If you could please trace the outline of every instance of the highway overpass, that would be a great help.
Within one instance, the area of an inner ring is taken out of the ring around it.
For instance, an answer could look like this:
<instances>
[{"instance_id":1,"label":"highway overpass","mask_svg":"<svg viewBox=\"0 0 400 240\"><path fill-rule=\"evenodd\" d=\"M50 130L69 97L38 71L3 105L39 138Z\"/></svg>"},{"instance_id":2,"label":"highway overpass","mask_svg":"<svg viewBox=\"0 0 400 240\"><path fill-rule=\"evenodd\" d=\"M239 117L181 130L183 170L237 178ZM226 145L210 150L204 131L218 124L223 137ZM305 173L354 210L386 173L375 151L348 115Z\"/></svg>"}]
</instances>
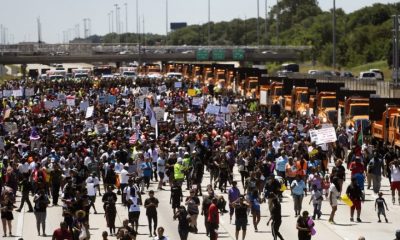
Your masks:
<instances>
[{"instance_id":1,"label":"highway overpass","mask_svg":"<svg viewBox=\"0 0 400 240\"><path fill-rule=\"evenodd\" d=\"M294 61L299 58L299 53L310 49L312 47L306 46L140 46L133 44L34 44L27 44L0 45L0 64L20 64L39 63L43 64L58 63L68 63L83 62L87 63L102 62L124 62L139 61L143 62L158 61L186 61L190 62L221 61L244 61L257 62L280 61Z\"/></svg>"}]
</instances>

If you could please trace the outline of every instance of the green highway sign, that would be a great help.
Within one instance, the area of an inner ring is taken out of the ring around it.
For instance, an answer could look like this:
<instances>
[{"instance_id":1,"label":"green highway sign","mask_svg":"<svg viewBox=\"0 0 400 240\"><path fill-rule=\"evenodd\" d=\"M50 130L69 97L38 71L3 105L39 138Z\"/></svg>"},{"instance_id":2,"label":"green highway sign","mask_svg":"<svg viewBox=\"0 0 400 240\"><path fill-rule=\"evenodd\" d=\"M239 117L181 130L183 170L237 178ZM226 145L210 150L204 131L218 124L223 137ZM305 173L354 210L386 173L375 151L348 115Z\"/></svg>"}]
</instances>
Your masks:
<instances>
[{"instance_id":1,"label":"green highway sign","mask_svg":"<svg viewBox=\"0 0 400 240\"><path fill-rule=\"evenodd\" d=\"M200 49L198 51L197 49L196 55L196 59L200 61L204 61L209 60L209 52L208 50Z\"/></svg>"},{"instance_id":2,"label":"green highway sign","mask_svg":"<svg viewBox=\"0 0 400 240\"><path fill-rule=\"evenodd\" d=\"M213 50L212 53L212 59L216 61L221 61L225 60L225 50L221 49L215 49L217 50Z\"/></svg>"},{"instance_id":3,"label":"green highway sign","mask_svg":"<svg viewBox=\"0 0 400 240\"><path fill-rule=\"evenodd\" d=\"M233 60L244 60L245 51L242 49L233 49L232 54Z\"/></svg>"}]
</instances>

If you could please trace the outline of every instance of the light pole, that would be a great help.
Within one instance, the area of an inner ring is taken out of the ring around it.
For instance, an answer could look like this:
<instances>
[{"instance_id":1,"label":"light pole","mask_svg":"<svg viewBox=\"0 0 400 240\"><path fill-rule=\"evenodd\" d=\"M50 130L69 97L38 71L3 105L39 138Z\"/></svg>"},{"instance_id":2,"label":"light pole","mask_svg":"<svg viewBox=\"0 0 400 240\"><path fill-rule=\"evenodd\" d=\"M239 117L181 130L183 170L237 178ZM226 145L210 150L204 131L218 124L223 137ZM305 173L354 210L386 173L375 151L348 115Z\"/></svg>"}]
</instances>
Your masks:
<instances>
[{"instance_id":1,"label":"light pole","mask_svg":"<svg viewBox=\"0 0 400 240\"><path fill-rule=\"evenodd\" d=\"M111 33L111 13L106 14L108 15L108 19L109 33Z\"/></svg>"},{"instance_id":2,"label":"light pole","mask_svg":"<svg viewBox=\"0 0 400 240\"><path fill-rule=\"evenodd\" d=\"M168 0L166 0L166 36L165 45L167 45L168 35L168 9L169 11L168 6Z\"/></svg>"},{"instance_id":3,"label":"light pole","mask_svg":"<svg viewBox=\"0 0 400 240\"><path fill-rule=\"evenodd\" d=\"M124 3L125 9L125 23L126 33L128 33L128 4L126 3Z\"/></svg>"},{"instance_id":4,"label":"light pole","mask_svg":"<svg viewBox=\"0 0 400 240\"><path fill-rule=\"evenodd\" d=\"M267 26L268 22L268 0L265 0L265 45L268 45L268 24Z\"/></svg>"},{"instance_id":5,"label":"light pole","mask_svg":"<svg viewBox=\"0 0 400 240\"><path fill-rule=\"evenodd\" d=\"M333 43L332 62L332 66L335 71L336 67L336 0L333 0L333 17L332 15L333 37L332 41Z\"/></svg>"},{"instance_id":6,"label":"light pole","mask_svg":"<svg viewBox=\"0 0 400 240\"><path fill-rule=\"evenodd\" d=\"M257 45L260 45L260 33L259 18L260 18L259 15L259 0L257 0L257 22L256 20L257 28Z\"/></svg>"},{"instance_id":7,"label":"light pole","mask_svg":"<svg viewBox=\"0 0 400 240\"><path fill-rule=\"evenodd\" d=\"M114 12L115 11L111 10L111 30L112 34L114 31Z\"/></svg>"},{"instance_id":8,"label":"light pole","mask_svg":"<svg viewBox=\"0 0 400 240\"><path fill-rule=\"evenodd\" d=\"M210 4L210 0L208 0L208 45L210 45L210 35L211 31L210 24L210 11L211 13Z\"/></svg>"},{"instance_id":9,"label":"light pole","mask_svg":"<svg viewBox=\"0 0 400 240\"><path fill-rule=\"evenodd\" d=\"M118 13L118 4L114 4L115 10L115 17L116 33L119 34L119 28Z\"/></svg>"}]
</instances>

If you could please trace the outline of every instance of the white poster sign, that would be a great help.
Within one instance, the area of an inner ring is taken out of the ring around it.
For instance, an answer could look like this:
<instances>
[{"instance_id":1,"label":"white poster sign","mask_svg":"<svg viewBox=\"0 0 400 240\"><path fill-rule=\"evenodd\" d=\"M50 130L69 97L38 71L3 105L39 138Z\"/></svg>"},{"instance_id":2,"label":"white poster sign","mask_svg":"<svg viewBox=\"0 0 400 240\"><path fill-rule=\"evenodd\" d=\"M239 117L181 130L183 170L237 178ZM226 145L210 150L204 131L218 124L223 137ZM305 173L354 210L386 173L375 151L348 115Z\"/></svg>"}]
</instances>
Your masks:
<instances>
[{"instance_id":1,"label":"white poster sign","mask_svg":"<svg viewBox=\"0 0 400 240\"><path fill-rule=\"evenodd\" d=\"M260 93L260 105L267 105L267 91L265 90L261 90Z\"/></svg>"},{"instance_id":2,"label":"white poster sign","mask_svg":"<svg viewBox=\"0 0 400 240\"><path fill-rule=\"evenodd\" d=\"M178 81L176 82L174 82L174 87L177 88L182 88L182 82Z\"/></svg>"},{"instance_id":3,"label":"white poster sign","mask_svg":"<svg viewBox=\"0 0 400 240\"><path fill-rule=\"evenodd\" d=\"M72 96L70 95L66 97L66 102L68 106L75 106L75 96Z\"/></svg>"},{"instance_id":4,"label":"white poster sign","mask_svg":"<svg viewBox=\"0 0 400 240\"><path fill-rule=\"evenodd\" d=\"M157 121L163 121L164 117L165 110L163 108L159 107L154 107L153 110L156 116Z\"/></svg>"},{"instance_id":5,"label":"white poster sign","mask_svg":"<svg viewBox=\"0 0 400 240\"><path fill-rule=\"evenodd\" d=\"M16 89L18 90L13 90L12 93L13 96L16 97L22 97L23 95L22 89Z\"/></svg>"},{"instance_id":6,"label":"white poster sign","mask_svg":"<svg viewBox=\"0 0 400 240\"><path fill-rule=\"evenodd\" d=\"M94 106L89 106L88 108L87 106L85 118L89 118L92 117L94 110Z\"/></svg>"},{"instance_id":7,"label":"white poster sign","mask_svg":"<svg viewBox=\"0 0 400 240\"><path fill-rule=\"evenodd\" d=\"M194 97L192 100L192 105L196 106L200 106L203 105L203 98L199 97Z\"/></svg>"},{"instance_id":8,"label":"white poster sign","mask_svg":"<svg viewBox=\"0 0 400 240\"><path fill-rule=\"evenodd\" d=\"M310 130L310 135L311 141L315 141L317 145L325 144L327 143L331 143L337 141L337 138L336 133L334 127L327 127L329 128L324 128L316 130Z\"/></svg>"},{"instance_id":9,"label":"white poster sign","mask_svg":"<svg viewBox=\"0 0 400 240\"><path fill-rule=\"evenodd\" d=\"M25 91L25 96L28 97L34 96L34 88L26 88Z\"/></svg>"},{"instance_id":10,"label":"white poster sign","mask_svg":"<svg viewBox=\"0 0 400 240\"><path fill-rule=\"evenodd\" d=\"M87 110L89 106L89 101L81 101L80 104L79 108L80 106L80 111L83 112L87 111Z\"/></svg>"}]
</instances>

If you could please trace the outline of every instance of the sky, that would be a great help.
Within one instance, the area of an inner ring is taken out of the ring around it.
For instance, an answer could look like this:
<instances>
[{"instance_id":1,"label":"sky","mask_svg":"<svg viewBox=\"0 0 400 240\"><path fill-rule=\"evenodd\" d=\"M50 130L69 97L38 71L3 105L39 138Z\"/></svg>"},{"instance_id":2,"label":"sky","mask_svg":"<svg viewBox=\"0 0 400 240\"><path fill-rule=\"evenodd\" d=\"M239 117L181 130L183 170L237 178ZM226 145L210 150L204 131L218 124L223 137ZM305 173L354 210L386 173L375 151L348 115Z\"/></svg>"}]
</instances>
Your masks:
<instances>
[{"instance_id":1,"label":"sky","mask_svg":"<svg viewBox=\"0 0 400 240\"><path fill-rule=\"evenodd\" d=\"M122 32L126 32L125 9L125 3L127 3L128 17L128 32L136 32L136 0L3 0L0 4L0 23L6 28L8 42L13 43L24 41L38 41L37 26L37 18L40 17L42 28L42 41L49 43L59 43L77 36L76 25L79 25L79 36L84 37L83 25L85 17L90 19L92 34L104 35L110 31L109 13L116 10L114 4L118 4L120 8L120 20L122 27ZM168 22L186 22L190 24L205 24L208 20L208 0L137 0L139 5L139 11L141 30L144 25L144 31L153 33L166 34L166 5L168 1ZM211 22L228 21L235 18L245 19L257 16L257 0L210 0L211 14ZM394 3L398 0L336 0L336 6L348 13L376 3ZM331 9L333 4L333 0L319 0L320 6L325 12ZM265 17L265 0L258 0L260 4L260 17ZM276 0L267 0L268 8L276 4ZM116 16L114 12L113 18L114 32L116 29Z\"/></svg>"}]
</instances>

